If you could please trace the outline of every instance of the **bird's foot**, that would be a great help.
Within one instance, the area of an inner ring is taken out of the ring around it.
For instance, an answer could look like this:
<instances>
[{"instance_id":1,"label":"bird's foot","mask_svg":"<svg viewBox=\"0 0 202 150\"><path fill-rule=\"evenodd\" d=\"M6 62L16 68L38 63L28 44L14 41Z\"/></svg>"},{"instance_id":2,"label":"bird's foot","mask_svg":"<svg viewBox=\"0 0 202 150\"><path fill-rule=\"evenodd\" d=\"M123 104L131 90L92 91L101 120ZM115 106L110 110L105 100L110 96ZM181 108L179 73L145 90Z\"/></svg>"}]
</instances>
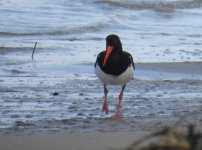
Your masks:
<instances>
[{"instance_id":1,"label":"bird's foot","mask_svg":"<svg viewBox=\"0 0 202 150\"><path fill-rule=\"evenodd\" d=\"M118 107L116 112L111 118L115 120L121 119L121 114L120 107Z\"/></svg>"},{"instance_id":2,"label":"bird's foot","mask_svg":"<svg viewBox=\"0 0 202 150\"><path fill-rule=\"evenodd\" d=\"M120 119L121 119L121 105L119 103L116 110L116 112L112 117L112 119L117 119L115 120Z\"/></svg>"},{"instance_id":3,"label":"bird's foot","mask_svg":"<svg viewBox=\"0 0 202 150\"><path fill-rule=\"evenodd\" d=\"M111 117L112 119L117 120L121 119L121 117L120 113L117 113Z\"/></svg>"},{"instance_id":4,"label":"bird's foot","mask_svg":"<svg viewBox=\"0 0 202 150\"><path fill-rule=\"evenodd\" d=\"M121 106L122 105L118 104L117 109L115 115L114 114L111 118L116 120L121 119Z\"/></svg>"},{"instance_id":5,"label":"bird's foot","mask_svg":"<svg viewBox=\"0 0 202 150\"><path fill-rule=\"evenodd\" d=\"M108 106L108 101L106 100L104 100L103 105L102 111L106 113L107 115L109 111Z\"/></svg>"}]
</instances>

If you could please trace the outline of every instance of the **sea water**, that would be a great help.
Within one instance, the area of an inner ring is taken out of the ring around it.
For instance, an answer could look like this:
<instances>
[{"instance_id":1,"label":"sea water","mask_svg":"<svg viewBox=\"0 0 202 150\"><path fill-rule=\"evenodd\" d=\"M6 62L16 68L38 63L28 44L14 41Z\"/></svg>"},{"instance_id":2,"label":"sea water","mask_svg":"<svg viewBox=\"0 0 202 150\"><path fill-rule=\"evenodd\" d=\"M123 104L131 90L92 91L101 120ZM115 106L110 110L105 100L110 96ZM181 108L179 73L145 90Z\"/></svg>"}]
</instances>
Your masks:
<instances>
[{"instance_id":1,"label":"sea water","mask_svg":"<svg viewBox=\"0 0 202 150\"><path fill-rule=\"evenodd\" d=\"M101 51L105 49L105 37L109 34L116 34L120 36L124 49L132 53L136 62L160 62L202 61L202 52L201 48L202 40L202 19L202 0L128 0L124 1L120 0L111 0L107 1L103 0L78 0L74 1L68 0L33 0L29 1L25 0L0 0L0 47L1 59L11 59L9 52L15 52L16 57L12 56L12 60L22 59L25 55L28 60L34 44L38 41L37 50L35 56L36 60L53 62L62 61L75 64L84 62L93 63L97 54Z\"/></svg>"}]
</instances>

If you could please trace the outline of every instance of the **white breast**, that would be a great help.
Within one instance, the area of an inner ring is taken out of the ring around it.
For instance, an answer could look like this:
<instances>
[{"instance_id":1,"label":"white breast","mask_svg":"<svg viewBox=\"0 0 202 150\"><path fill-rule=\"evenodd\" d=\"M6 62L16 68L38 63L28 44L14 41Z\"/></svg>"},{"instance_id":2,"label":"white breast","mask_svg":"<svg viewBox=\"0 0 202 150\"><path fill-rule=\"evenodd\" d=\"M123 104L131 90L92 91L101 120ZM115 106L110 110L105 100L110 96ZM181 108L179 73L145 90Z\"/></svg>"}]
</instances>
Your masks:
<instances>
[{"instance_id":1,"label":"white breast","mask_svg":"<svg viewBox=\"0 0 202 150\"><path fill-rule=\"evenodd\" d=\"M132 66L128 67L123 73L117 76L112 75L108 74L107 74L101 70L100 66L97 64L95 68L95 72L96 76L105 84L107 85L111 84L109 85L124 85L132 79L134 75L134 70Z\"/></svg>"}]
</instances>

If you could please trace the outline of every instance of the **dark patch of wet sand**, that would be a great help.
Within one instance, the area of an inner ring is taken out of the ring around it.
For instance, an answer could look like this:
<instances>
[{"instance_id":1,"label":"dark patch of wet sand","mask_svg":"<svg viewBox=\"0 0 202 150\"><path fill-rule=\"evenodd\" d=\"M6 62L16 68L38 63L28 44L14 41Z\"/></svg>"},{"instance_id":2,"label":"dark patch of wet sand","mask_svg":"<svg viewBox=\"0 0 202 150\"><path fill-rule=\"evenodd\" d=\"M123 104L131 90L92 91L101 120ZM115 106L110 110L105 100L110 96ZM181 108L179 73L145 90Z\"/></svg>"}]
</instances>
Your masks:
<instances>
[{"instance_id":1,"label":"dark patch of wet sand","mask_svg":"<svg viewBox=\"0 0 202 150\"><path fill-rule=\"evenodd\" d=\"M146 70L164 72L182 73L197 74L198 74L202 75L202 62L166 62L162 63L163 62L159 63L137 63L136 65L136 69L139 70Z\"/></svg>"}]
</instances>

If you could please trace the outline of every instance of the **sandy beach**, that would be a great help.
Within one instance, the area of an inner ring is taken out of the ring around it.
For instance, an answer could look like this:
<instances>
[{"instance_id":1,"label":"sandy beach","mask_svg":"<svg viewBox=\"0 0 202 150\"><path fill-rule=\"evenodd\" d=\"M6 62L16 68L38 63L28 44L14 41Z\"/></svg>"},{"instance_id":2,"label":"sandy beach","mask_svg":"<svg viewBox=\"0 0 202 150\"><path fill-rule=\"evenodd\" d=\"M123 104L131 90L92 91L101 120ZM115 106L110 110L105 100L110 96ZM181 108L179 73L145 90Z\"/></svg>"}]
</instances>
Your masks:
<instances>
[{"instance_id":1,"label":"sandy beach","mask_svg":"<svg viewBox=\"0 0 202 150\"><path fill-rule=\"evenodd\" d=\"M4 150L20 150L24 149L35 150L56 150L54 149L62 150L66 150L64 149L71 150L108 150L114 148L124 148L139 138L144 136L147 132L121 132L105 133L95 132L92 132L88 133L46 133L42 134L40 133L36 135L28 135L18 136L12 135L0 137L0 141L1 149Z\"/></svg>"},{"instance_id":2,"label":"sandy beach","mask_svg":"<svg viewBox=\"0 0 202 150\"><path fill-rule=\"evenodd\" d=\"M167 126L185 129L192 123L200 132L202 128L202 28L202 0L129 0L125 1L117 0L93 0L89 1L79 0L36 0L32 1L22 0L0 0L0 150L106 150L124 148L143 136ZM108 90L109 115L102 113L102 107L104 98L103 85L94 74L94 63L98 54L106 48L105 37L110 34L115 34L120 37L124 51L129 52L133 57L136 67L134 79L129 82L125 88L121 110L121 120L110 119L115 112L121 87L117 86L107 86ZM36 49L33 54L33 49L37 41Z\"/></svg>"}]
</instances>

